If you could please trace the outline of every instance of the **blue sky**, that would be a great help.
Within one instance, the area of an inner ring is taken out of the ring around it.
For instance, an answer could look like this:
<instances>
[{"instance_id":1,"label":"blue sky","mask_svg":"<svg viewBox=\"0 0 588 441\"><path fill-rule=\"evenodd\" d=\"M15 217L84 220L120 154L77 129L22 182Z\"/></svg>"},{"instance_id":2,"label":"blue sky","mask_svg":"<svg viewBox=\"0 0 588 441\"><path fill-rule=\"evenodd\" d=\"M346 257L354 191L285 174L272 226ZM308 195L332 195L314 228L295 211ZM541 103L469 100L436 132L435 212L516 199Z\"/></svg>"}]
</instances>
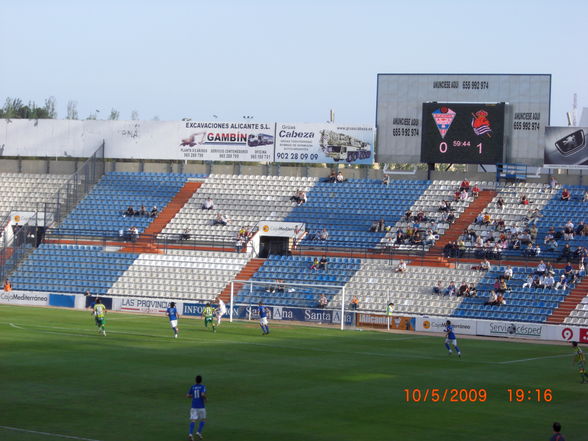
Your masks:
<instances>
[{"instance_id":1,"label":"blue sky","mask_svg":"<svg viewBox=\"0 0 588 441\"><path fill-rule=\"evenodd\" d=\"M134 108L142 119L176 120L180 118L238 120L249 114L259 121L319 122L327 120L329 109L334 108L337 122L374 124L377 72L518 73L552 73L552 125L565 125L565 112L571 108L573 92L578 92L579 107L588 106L588 64L583 41L588 13L588 1L509 0L477 1L446 0L364 1L195 0L141 1L0 0L0 101L9 96L42 103L47 96L56 96L59 117L65 117L67 100L77 100L81 119L98 109L103 116L113 108L119 109L122 119L129 119Z\"/></svg>"}]
</instances>

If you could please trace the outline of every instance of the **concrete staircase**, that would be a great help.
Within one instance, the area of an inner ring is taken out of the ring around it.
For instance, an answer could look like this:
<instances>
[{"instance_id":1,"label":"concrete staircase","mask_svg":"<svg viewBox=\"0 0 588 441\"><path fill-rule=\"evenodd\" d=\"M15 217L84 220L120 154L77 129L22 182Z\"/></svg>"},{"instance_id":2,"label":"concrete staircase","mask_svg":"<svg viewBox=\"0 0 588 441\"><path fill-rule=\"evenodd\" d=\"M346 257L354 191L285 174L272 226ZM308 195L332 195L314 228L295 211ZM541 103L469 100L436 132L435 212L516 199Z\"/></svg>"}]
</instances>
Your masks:
<instances>
[{"instance_id":1,"label":"concrete staircase","mask_svg":"<svg viewBox=\"0 0 588 441\"><path fill-rule=\"evenodd\" d=\"M265 261L265 259L257 258L252 258L241 270L235 277L235 280L249 280L255 273L261 267ZM226 303L230 302L231 283L228 283L220 295L221 299ZM236 285L234 293L236 295L241 286Z\"/></svg>"},{"instance_id":2,"label":"concrete staircase","mask_svg":"<svg viewBox=\"0 0 588 441\"><path fill-rule=\"evenodd\" d=\"M554 324L559 324L563 323L564 319L569 316L569 315L583 299L588 293L588 277L585 277L559 305L547 319L547 323Z\"/></svg>"}]
</instances>

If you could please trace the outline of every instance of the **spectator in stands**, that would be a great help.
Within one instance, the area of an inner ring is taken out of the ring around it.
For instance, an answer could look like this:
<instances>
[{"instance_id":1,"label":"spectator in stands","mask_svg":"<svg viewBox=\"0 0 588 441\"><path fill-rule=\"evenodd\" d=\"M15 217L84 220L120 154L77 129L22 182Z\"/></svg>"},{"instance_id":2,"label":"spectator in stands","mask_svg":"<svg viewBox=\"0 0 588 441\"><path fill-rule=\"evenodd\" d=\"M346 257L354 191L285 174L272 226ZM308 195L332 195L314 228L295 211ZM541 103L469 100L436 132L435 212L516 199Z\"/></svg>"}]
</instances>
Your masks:
<instances>
[{"instance_id":1,"label":"spectator in stands","mask_svg":"<svg viewBox=\"0 0 588 441\"><path fill-rule=\"evenodd\" d=\"M555 251L558 247L558 242L551 236L550 240L546 238L547 241L546 246L546 250L549 251Z\"/></svg>"},{"instance_id":2,"label":"spectator in stands","mask_svg":"<svg viewBox=\"0 0 588 441\"><path fill-rule=\"evenodd\" d=\"M552 289L553 288L555 284L555 280L553 276L554 275L548 274L544 277L543 281L544 287L550 289Z\"/></svg>"},{"instance_id":3,"label":"spectator in stands","mask_svg":"<svg viewBox=\"0 0 588 441\"><path fill-rule=\"evenodd\" d=\"M341 171L338 171L337 175L336 173L335 182L338 183L342 183L346 181L346 180L343 175Z\"/></svg>"},{"instance_id":4,"label":"spectator in stands","mask_svg":"<svg viewBox=\"0 0 588 441\"><path fill-rule=\"evenodd\" d=\"M389 175L384 175L382 182L384 185L388 186L390 182L390 178Z\"/></svg>"},{"instance_id":5,"label":"spectator in stands","mask_svg":"<svg viewBox=\"0 0 588 441\"><path fill-rule=\"evenodd\" d=\"M528 242L526 248L524 249L522 254L527 257L534 257L535 255L535 250L532 242Z\"/></svg>"},{"instance_id":6,"label":"spectator in stands","mask_svg":"<svg viewBox=\"0 0 588 441\"><path fill-rule=\"evenodd\" d=\"M438 281L433 287L432 290L433 294L441 294L442 288L442 281Z\"/></svg>"},{"instance_id":7,"label":"spectator in stands","mask_svg":"<svg viewBox=\"0 0 588 441\"><path fill-rule=\"evenodd\" d=\"M455 216L453 212L449 212L446 217L445 220L447 223L451 225L455 220Z\"/></svg>"},{"instance_id":8,"label":"spectator in stands","mask_svg":"<svg viewBox=\"0 0 588 441\"><path fill-rule=\"evenodd\" d=\"M321 292L318 302L318 307L321 308L326 308L328 301L327 297L322 293Z\"/></svg>"},{"instance_id":9,"label":"spectator in stands","mask_svg":"<svg viewBox=\"0 0 588 441\"><path fill-rule=\"evenodd\" d=\"M123 216L133 216L135 215L135 211L132 206L129 206L125 212L124 212Z\"/></svg>"},{"instance_id":10,"label":"spectator in stands","mask_svg":"<svg viewBox=\"0 0 588 441\"><path fill-rule=\"evenodd\" d=\"M290 199L290 201L294 202L295 204L300 205L304 204L307 200L306 193L302 190L298 189L295 193Z\"/></svg>"},{"instance_id":11,"label":"spectator in stands","mask_svg":"<svg viewBox=\"0 0 588 441\"><path fill-rule=\"evenodd\" d=\"M499 209L502 210L504 209L504 205L505 203L503 198L501 197L499 197L496 204Z\"/></svg>"},{"instance_id":12,"label":"spectator in stands","mask_svg":"<svg viewBox=\"0 0 588 441\"><path fill-rule=\"evenodd\" d=\"M468 297L477 297L477 290L474 284L472 283L470 283Z\"/></svg>"},{"instance_id":13,"label":"spectator in stands","mask_svg":"<svg viewBox=\"0 0 588 441\"><path fill-rule=\"evenodd\" d=\"M533 249L534 255L535 257L540 256L542 251L538 243L536 243Z\"/></svg>"},{"instance_id":14,"label":"spectator in stands","mask_svg":"<svg viewBox=\"0 0 588 441\"><path fill-rule=\"evenodd\" d=\"M7 277L4 282L3 288L5 292L9 292L13 290L12 289L11 283Z\"/></svg>"},{"instance_id":15,"label":"spectator in stands","mask_svg":"<svg viewBox=\"0 0 588 441\"><path fill-rule=\"evenodd\" d=\"M474 184L473 188L472 189L472 194L474 198L476 198L478 197L481 190L480 189L477 184Z\"/></svg>"},{"instance_id":16,"label":"spectator in stands","mask_svg":"<svg viewBox=\"0 0 588 441\"><path fill-rule=\"evenodd\" d=\"M513 274L513 270L511 266L507 266L504 271L503 276L503 277L505 280L509 280L512 278Z\"/></svg>"},{"instance_id":17,"label":"spectator in stands","mask_svg":"<svg viewBox=\"0 0 588 441\"><path fill-rule=\"evenodd\" d=\"M583 200L583 202L588 202L588 191L587 189L584 193Z\"/></svg>"},{"instance_id":18,"label":"spectator in stands","mask_svg":"<svg viewBox=\"0 0 588 441\"><path fill-rule=\"evenodd\" d=\"M147 216L148 214L148 213L145 206L143 205L141 205L140 209L138 211L138 215L143 216Z\"/></svg>"},{"instance_id":19,"label":"spectator in stands","mask_svg":"<svg viewBox=\"0 0 588 441\"><path fill-rule=\"evenodd\" d=\"M322 257L319 262L318 269L323 270L327 270L328 268L328 260L326 256L322 256Z\"/></svg>"},{"instance_id":20,"label":"spectator in stands","mask_svg":"<svg viewBox=\"0 0 588 441\"><path fill-rule=\"evenodd\" d=\"M359 302L358 298L354 295L351 300L350 302L350 306L352 310L357 310L359 307Z\"/></svg>"},{"instance_id":21,"label":"spectator in stands","mask_svg":"<svg viewBox=\"0 0 588 441\"><path fill-rule=\"evenodd\" d=\"M559 184L555 177L552 176L550 179L549 187L552 189L555 189Z\"/></svg>"},{"instance_id":22,"label":"spectator in stands","mask_svg":"<svg viewBox=\"0 0 588 441\"><path fill-rule=\"evenodd\" d=\"M444 246L443 251L443 255L445 258L454 257L455 255L455 246L454 242L450 241Z\"/></svg>"},{"instance_id":23,"label":"spectator in stands","mask_svg":"<svg viewBox=\"0 0 588 441\"><path fill-rule=\"evenodd\" d=\"M571 199L571 192L565 188L563 188L562 191L561 196L561 200L564 201L570 201Z\"/></svg>"},{"instance_id":24,"label":"spectator in stands","mask_svg":"<svg viewBox=\"0 0 588 441\"><path fill-rule=\"evenodd\" d=\"M319 238L321 241L325 241L328 240L329 236L329 234L326 228L323 228L320 233Z\"/></svg>"},{"instance_id":25,"label":"spectator in stands","mask_svg":"<svg viewBox=\"0 0 588 441\"><path fill-rule=\"evenodd\" d=\"M484 259L481 264L481 270L485 271L489 271L491 270L491 266L490 262L486 259Z\"/></svg>"},{"instance_id":26,"label":"spectator in stands","mask_svg":"<svg viewBox=\"0 0 588 441\"><path fill-rule=\"evenodd\" d=\"M574 272L573 267L570 261L569 260L566 264L566 265L564 268L563 273L566 277L567 280L570 281Z\"/></svg>"},{"instance_id":27,"label":"spectator in stands","mask_svg":"<svg viewBox=\"0 0 588 441\"><path fill-rule=\"evenodd\" d=\"M204 210L214 210L215 208L214 202L212 198L209 195L202 204L201 208Z\"/></svg>"},{"instance_id":28,"label":"spectator in stands","mask_svg":"<svg viewBox=\"0 0 588 441\"><path fill-rule=\"evenodd\" d=\"M314 257L312 263L310 267L311 270L318 270L319 265L319 261L318 257Z\"/></svg>"},{"instance_id":29,"label":"spectator in stands","mask_svg":"<svg viewBox=\"0 0 588 441\"><path fill-rule=\"evenodd\" d=\"M460 258L464 257L465 253L466 253L467 249L465 242L460 238L459 238L456 243L456 254L458 258Z\"/></svg>"},{"instance_id":30,"label":"spectator in stands","mask_svg":"<svg viewBox=\"0 0 588 441\"><path fill-rule=\"evenodd\" d=\"M285 284L283 279L276 279L275 284L266 290L271 293L275 293L279 292L284 293L285 291Z\"/></svg>"},{"instance_id":31,"label":"spectator in stands","mask_svg":"<svg viewBox=\"0 0 588 441\"><path fill-rule=\"evenodd\" d=\"M522 286L522 288L529 288L532 286L534 278L532 274L529 274L527 277L525 282Z\"/></svg>"},{"instance_id":32,"label":"spectator in stands","mask_svg":"<svg viewBox=\"0 0 588 441\"><path fill-rule=\"evenodd\" d=\"M461 184L459 189L460 191L464 190L467 192L469 192L470 188L470 182L466 179L464 179Z\"/></svg>"},{"instance_id":33,"label":"spectator in stands","mask_svg":"<svg viewBox=\"0 0 588 441\"><path fill-rule=\"evenodd\" d=\"M459 196L459 201L467 201L467 200L469 196L468 192L465 190L461 190Z\"/></svg>"},{"instance_id":34,"label":"spectator in stands","mask_svg":"<svg viewBox=\"0 0 588 441\"><path fill-rule=\"evenodd\" d=\"M574 257L579 263L583 263L586 257L588 257L588 250L583 246L578 246L578 247L574 252Z\"/></svg>"},{"instance_id":35,"label":"spectator in stands","mask_svg":"<svg viewBox=\"0 0 588 441\"><path fill-rule=\"evenodd\" d=\"M456 190L454 194L453 199L454 202L458 202L460 200L461 190Z\"/></svg>"},{"instance_id":36,"label":"spectator in stands","mask_svg":"<svg viewBox=\"0 0 588 441\"><path fill-rule=\"evenodd\" d=\"M386 230L385 223L384 219L382 218L378 221L373 223L369 230L372 232L383 232Z\"/></svg>"},{"instance_id":37,"label":"spectator in stands","mask_svg":"<svg viewBox=\"0 0 588 441\"><path fill-rule=\"evenodd\" d=\"M562 290L566 290L567 288L567 280L565 275L563 274L561 274L559 279L556 283L554 289L557 290L561 289Z\"/></svg>"},{"instance_id":38,"label":"spectator in stands","mask_svg":"<svg viewBox=\"0 0 588 441\"><path fill-rule=\"evenodd\" d=\"M562 260L566 260L567 261L572 259L573 255L571 247L569 243L566 243L563 248L560 256L556 259L558 262Z\"/></svg>"},{"instance_id":39,"label":"spectator in stands","mask_svg":"<svg viewBox=\"0 0 588 441\"><path fill-rule=\"evenodd\" d=\"M133 242L137 240L138 236L138 230L135 226L131 226L128 230L128 239Z\"/></svg>"},{"instance_id":40,"label":"spectator in stands","mask_svg":"<svg viewBox=\"0 0 588 441\"><path fill-rule=\"evenodd\" d=\"M486 211L483 215L482 220L482 224L485 225L491 225L492 221L491 219L491 215L487 212Z\"/></svg>"},{"instance_id":41,"label":"spectator in stands","mask_svg":"<svg viewBox=\"0 0 588 441\"><path fill-rule=\"evenodd\" d=\"M236 239L235 245L235 249L237 253L241 253L243 248L245 245L245 240L242 236L238 236Z\"/></svg>"},{"instance_id":42,"label":"spectator in stands","mask_svg":"<svg viewBox=\"0 0 588 441\"><path fill-rule=\"evenodd\" d=\"M529 201L526 195L524 194L523 194L520 199L520 204L523 205L529 205Z\"/></svg>"},{"instance_id":43,"label":"spectator in stands","mask_svg":"<svg viewBox=\"0 0 588 441\"><path fill-rule=\"evenodd\" d=\"M149 216L153 218L157 216L159 211L156 205L154 205L151 210L150 214L151 215Z\"/></svg>"},{"instance_id":44,"label":"spectator in stands","mask_svg":"<svg viewBox=\"0 0 588 441\"><path fill-rule=\"evenodd\" d=\"M427 222L428 220L423 211L421 209L416 215L414 219L415 219L416 222L420 223Z\"/></svg>"},{"instance_id":45,"label":"spectator in stands","mask_svg":"<svg viewBox=\"0 0 588 441\"><path fill-rule=\"evenodd\" d=\"M405 222L410 222L412 219L412 212L409 208L404 214Z\"/></svg>"},{"instance_id":46,"label":"spectator in stands","mask_svg":"<svg viewBox=\"0 0 588 441\"><path fill-rule=\"evenodd\" d=\"M586 272L585 267L583 262L581 262L578 264L577 277L579 278L583 278L586 274Z\"/></svg>"},{"instance_id":47,"label":"spectator in stands","mask_svg":"<svg viewBox=\"0 0 588 441\"><path fill-rule=\"evenodd\" d=\"M489 292L489 295L487 300L485 303L485 305L496 306L498 305L498 297L495 292L493 290Z\"/></svg>"},{"instance_id":48,"label":"spectator in stands","mask_svg":"<svg viewBox=\"0 0 588 441\"><path fill-rule=\"evenodd\" d=\"M538 209L532 209L534 210L530 210L524 218L525 221L532 224L535 224L540 217L542 217L542 215L540 214Z\"/></svg>"},{"instance_id":49,"label":"spectator in stands","mask_svg":"<svg viewBox=\"0 0 588 441\"><path fill-rule=\"evenodd\" d=\"M541 260L539 264L537 266L535 273L536 274L540 276L545 275L546 271L547 271L547 267L543 260Z\"/></svg>"},{"instance_id":50,"label":"spectator in stands","mask_svg":"<svg viewBox=\"0 0 588 441\"><path fill-rule=\"evenodd\" d=\"M456 294L457 288L454 281L451 281L447 288L445 289L444 294L446 296L455 296Z\"/></svg>"},{"instance_id":51,"label":"spectator in stands","mask_svg":"<svg viewBox=\"0 0 588 441\"><path fill-rule=\"evenodd\" d=\"M190 230L191 229L187 228L180 234L180 240L189 240L191 237Z\"/></svg>"},{"instance_id":52,"label":"spectator in stands","mask_svg":"<svg viewBox=\"0 0 588 441\"><path fill-rule=\"evenodd\" d=\"M457 292L457 296L461 296L465 297L469 296L469 286L467 282L466 281L462 281L462 283L459 288Z\"/></svg>"},{"instance_id":53,"label":"spectator in stands","mask_svg":"<svg viewBox=\"0 0 588 441\"><path fill-rule=\"evenodd\" d=\"M432 230L430 229L428 229L425 237L424 244L426 246L433 246L435 243L436 237Z\"/></svg>"},{"instance_id":54,"label":"spectator in stands","mask_svg":"<svg viewBox=\"0 0 588 441\"><path fill-rule=\"evenodd\" d=\"M406 272L406 262L403 260L401 260L396 267L395 271L398 273L402 273Z\"/></svg>"},{"instance_id":55,"label":"spectator in stands","mask_svg":"<svg viewBox=\"0 0 588 441\"><path fill-rule=\"evenodd\" d=\"M584 221L580 221L578 225L576 227L574 231L575 235L578 236L584 236L586 233L587 229L585 228Z\"/></svg>"},{"instance_id":56,"label":"spectator in stands","mask_svg":"<svg viewBox=\"0 0 588 441\"><path fill-rule=\"evenodd\" d=\"M224 226L228 225L228 218L220 213L217 213L217 214L214 220L213 221L213 225L220 225Z\"/></svg>"},{"instance_id":57,"label":"spectator in stands","mask_svg":"<svg viewBox=\"0 0 588 441\"><path fill-rule=\"evenodd\" d=\"M449 212L451 209L451 203L450 201L442 200L442 201L439 207L438 211L443 212Z\"/></svg>"},{"instance_id":58,"label":"spectator in stands","mask_svg":"<svg viewBox=\"0 0 588 441\"><path fill-rule=\"evenodd\" d=\"M326 182L335 183L337 178L337 173L334 171L336 170L332 170L329 176L330 177L325 178L325 180Z\"/></svg>"}]
</instances>

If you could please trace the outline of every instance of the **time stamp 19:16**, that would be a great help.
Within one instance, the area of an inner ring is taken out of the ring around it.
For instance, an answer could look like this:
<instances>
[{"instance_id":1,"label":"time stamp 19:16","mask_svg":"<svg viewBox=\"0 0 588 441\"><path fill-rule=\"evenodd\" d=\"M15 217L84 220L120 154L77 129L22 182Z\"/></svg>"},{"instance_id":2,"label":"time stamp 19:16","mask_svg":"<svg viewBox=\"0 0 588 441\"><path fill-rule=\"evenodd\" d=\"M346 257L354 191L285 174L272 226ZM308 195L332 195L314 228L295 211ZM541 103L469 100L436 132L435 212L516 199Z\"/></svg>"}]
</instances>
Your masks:
<instances>
[{"instance_id":1,"label":"time stamp 19:16","mask_svg":"<svg viewBox=\"0 0 588 441\"><path fill-rule=\"evenodd\" d=\"M485 388L415 388L413 389L404 389L404 401L414 403L483 403L493 396ZM541 403L548 403L552 402L554 398L552 389L547 389L537 388L533 389L517 388L509 388L500 392L496 397L510 403L522 403L526 402Z\"/></svg>"}]
</instances>

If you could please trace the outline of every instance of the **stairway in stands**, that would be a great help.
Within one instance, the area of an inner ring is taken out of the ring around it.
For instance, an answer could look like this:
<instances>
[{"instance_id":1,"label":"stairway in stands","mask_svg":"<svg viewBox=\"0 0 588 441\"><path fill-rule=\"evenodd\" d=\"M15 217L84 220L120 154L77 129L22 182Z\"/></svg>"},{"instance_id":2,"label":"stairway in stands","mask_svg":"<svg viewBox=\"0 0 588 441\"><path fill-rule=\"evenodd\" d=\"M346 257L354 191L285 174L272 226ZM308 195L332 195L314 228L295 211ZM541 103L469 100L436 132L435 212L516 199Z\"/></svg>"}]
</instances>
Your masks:
<instances>
[{"instance_id":1,"label":"stairway in stands","mask_svg":"<svg viewBox=\"0 0 588 441\"><path fill-rule=\"evenodd\" d=\"M140 236L135 244L122 248L120 252L147 253L163 253L152 242L154 237L156 237L175 216L190 199L195 192L200 188L203 182L186 182L184 185L173 198L162 210L159 214Z\"/></svg>"},{"instance_id":2,"label":"stairway in stands","mask_svg":"<svg viewBox=\"0 0 588 441\"><path fill-rule=\"evenodd\" d=\"M485 210L497 193L491 190L484 190L479 193L479 197L468 206L468 207L460 216L429 250L423 259L415 259L414 265L422 265L438 267L446 267L448 268L453 266L442 255L442 250L447 243L456 241L465 229L476 219L477 215Z\"/></svg>"},{"instance_id":3,"label":"stairway in stands","mask_svg":"<svg viewBox=\"0 0 588 441\"><path fill-rule=\"evenodd\" d=\"M235 277L235 280L249 280L265 262L265 259L257 258L252 258L241 270ZM229 282L220 295L221 299L226 303L230 302L231 285ZM234 292L235 296L241 287L240 286L236 286Z\"/></svg>"},{"instance_id":4,"label":"stairway in stands","mask_svg":"<svg viewBox=\"0 0 588 441\"><path fill-rule=\"evenodd\" d=\"M547 323L554 324L559 324L563 323L564 319L569 316L569 315L583 299L588 293L588 277L584 277L582 280L559 305L547 319Z\"/></svg>"}]
</instances>

